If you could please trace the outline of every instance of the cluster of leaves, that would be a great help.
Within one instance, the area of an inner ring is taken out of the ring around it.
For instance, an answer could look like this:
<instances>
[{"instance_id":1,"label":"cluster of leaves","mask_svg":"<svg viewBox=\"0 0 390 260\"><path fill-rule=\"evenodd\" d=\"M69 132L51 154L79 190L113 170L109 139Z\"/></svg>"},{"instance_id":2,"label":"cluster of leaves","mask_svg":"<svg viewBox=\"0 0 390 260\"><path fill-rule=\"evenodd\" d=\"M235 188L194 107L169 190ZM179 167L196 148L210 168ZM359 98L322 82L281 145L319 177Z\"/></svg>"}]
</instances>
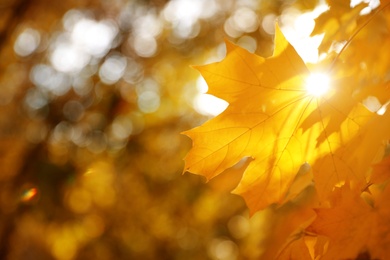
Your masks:
<instances>
[{"instance_id":1,"label":"cluster of leaves","mask_svg":"<svg viewBox=\"0 0 390 260\"><path fill-rule=\"evenodd\" d=\"M252 215L267 211L271 212L268 225L272 227L264 240L263 259L275 257L279 259L388 259L390 255L388 245L390 241L390 208L387 202L390 198L390 182L389 160L386 153L387 142L390 138L390 113L387 107L389 100L389 68L388 51L390 13L388 9L389 3L384 2L372 11L363 3L351 9L349 1L328 1L330 9L318 18L314 33L325 33L319 50L325 57L316 65L305 64L292 46L285 38L280 29L276 26L274 54L268 58L257 56L227 41L227 55L221 62L195 67L202 74L209 86L209 93L230 103L224 112L200 126L185 132L193 141L193 147L185 158L185 171L203 175L209 180L245 160L248 165L243 168L242 177L233 192L243 197ZM331 86L328 92L320 96L313 95L306 90L309 75L320 71L331 76Z\"/></svg>"}]
</instances>

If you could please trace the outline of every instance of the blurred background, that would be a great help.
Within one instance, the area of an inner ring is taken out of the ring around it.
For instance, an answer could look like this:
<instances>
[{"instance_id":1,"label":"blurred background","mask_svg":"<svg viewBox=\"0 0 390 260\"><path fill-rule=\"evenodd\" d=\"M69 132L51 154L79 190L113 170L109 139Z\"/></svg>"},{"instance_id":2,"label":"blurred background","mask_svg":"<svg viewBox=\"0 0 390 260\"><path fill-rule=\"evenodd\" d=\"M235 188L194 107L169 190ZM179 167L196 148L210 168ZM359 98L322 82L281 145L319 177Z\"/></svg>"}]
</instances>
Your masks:
<instances>
[{"instance_id":1,"label":"blurred background","mask_svg":"<svg viewBox=\"0 0 390 260\"><path fill-rule=\"evenodd\" d=\"M180 132L199 125L209 118L221 112L228 104L206 94L207 86L198 72L190 67L220 60L225 56L224 39L229 40L255 53L266 57L272 54L275 20L279 22L283 31L307 62L316 62L320 37L309 37L315 26L314 19L325 10L323 3L315 0L262 0L66 0L62 1L40 0L0 0L0 259L258 259L265 251L264 234L273 227L264 222L267 212L257 214L250 218L242 198L229 193L240 179L239 165L208 183L201 177L187 173L183 174L183 159L192 142Z\"/></svg>"}]
</instances>

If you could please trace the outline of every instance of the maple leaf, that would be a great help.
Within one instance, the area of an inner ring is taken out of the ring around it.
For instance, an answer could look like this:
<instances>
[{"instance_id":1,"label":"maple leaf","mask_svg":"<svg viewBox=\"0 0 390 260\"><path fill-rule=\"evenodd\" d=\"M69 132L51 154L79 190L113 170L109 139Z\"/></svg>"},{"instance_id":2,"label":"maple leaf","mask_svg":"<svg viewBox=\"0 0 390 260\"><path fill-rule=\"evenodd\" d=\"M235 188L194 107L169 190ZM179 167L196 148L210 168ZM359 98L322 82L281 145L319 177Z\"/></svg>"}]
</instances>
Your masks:
<instances>
[{"instance_id":1,"label":"maple leaf","mask_svg":"<svg viewBox=\"0 0 390 260\"><path fill-rule=\"evenodd\" d=\"M370 206L362 199L360 190L355 187L351 188L348 183L340 188L336 188L331 197L331 208L316 209L317 217L311 225L307 229L308 232L319 235L318 238L324 236L328 238L328 244L320 259L357 259L361 256L372 257L369 259L388 259L390 256L390 251L387 246L390 242L390 207L388 203L390 196L390 186L388 185L379 192L374 193L374 203L372 207Z\"/></svg>"},{"instance_id":2,"label":"maple leaf","mask_svg":"<svg viewBox=\"0 0 390 260\"><path fill-rule=\"evenodd\" d=\"M329 10L321 14L316 20L316 26L312 33L312 35L324 34L324 38L320 46L319 51L322 52L327 52L333 43L339 43L348 39L357 25L356 21L359 16L360 12L367 4L361 3L354 8L350 8L350 0L326 0L328 7L329 5Z\"/></svg>"},{"instance_id":3,"label":"maple leaf","mask_svg":"<svg viewBox=\"0 0 390 260\"><path fill-rule=\"evenodd\" d=\"M275 49L272 57L264 58L251 53L227 41L227 54L225 59L220 62L194 68L199 70L209 86L209 93L229 102L228 108L222 113L201 126L185 132L193 141L193 147L185 158L185 170L205 176L209 180L235 164L245 157L253 158L246 169L240 182L233 192L243 196L252 214L274 203L281 204L292 198L288 192L296 177L299 167L306 162L314 163L319 157L326 161L328 170L327 176L318 174L314 176L320 195L326 196L333 188L335 184L346 180L348 173L345 169L349 169L354 160L344 160L345 154L350 152L354 146L346 145L358 134L365 136L362 127L373 114L351 97L352 88L336 86L326 95L318 97L308 93L305 86L306 80L310 73L306 66L295 50L287 41L277 25L275 39ZM364 170L352 174L351 179L365 180ZM309 184L306 180L299 188L295 185L293 194L297 194Z\"/></svg>"},{"instance_id":4,"label":"maple leaf","mask_svg":"<svg viewBox=\"0 0 390 260\"><path fill-rule=\"evenodd\" d=\"M360 197L360 192L350 188L349 182L340 188L336 188L332 194L331 201L331 208L327 209L316 209L317 217L316 219L307 230L316 234L323 235L330 239L327 251L325 253L321 259L355 259L358 254L363 251L368 242L369 237L368 235L372 227L373 216L371 207Z\"/></svg>"}]
</instances>

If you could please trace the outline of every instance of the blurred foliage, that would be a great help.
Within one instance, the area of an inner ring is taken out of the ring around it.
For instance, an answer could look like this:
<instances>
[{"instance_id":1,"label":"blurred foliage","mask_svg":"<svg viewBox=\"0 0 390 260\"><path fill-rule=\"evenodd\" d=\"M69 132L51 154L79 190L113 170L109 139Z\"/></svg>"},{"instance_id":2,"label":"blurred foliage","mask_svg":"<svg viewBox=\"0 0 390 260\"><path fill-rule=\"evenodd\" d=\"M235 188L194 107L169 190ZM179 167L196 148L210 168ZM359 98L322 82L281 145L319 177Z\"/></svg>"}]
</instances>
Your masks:
<instances>
[{"instance_id":1,"label":"blurred foliage","mask_svg":"<svg viewBox=\"0 0 390 260\"><path fill-rule=\"evenodd\" d=\"M228 39L262 56L268 56L272 53L274 21L289 12L295 15L314 8L318 1L186 0L113 1L101 0L72 0L55 2L46 0L1 0L0 5L0 202L0 259L255 259L263 253L262 241L263 233L270 228L263 221L271 212L265 211L250 218L242 199L229 193L236 183L228 183L224 175L236 176L237 183L240 177L235 167L207 184L198 176L182 174L183 158L192 143L179 133L204 122L209 115L199 113L201 108L194 102L200 94L197 88L199 74L188 66L220 59L224 56L224 39Z\"/></svg>"}]
</instances>

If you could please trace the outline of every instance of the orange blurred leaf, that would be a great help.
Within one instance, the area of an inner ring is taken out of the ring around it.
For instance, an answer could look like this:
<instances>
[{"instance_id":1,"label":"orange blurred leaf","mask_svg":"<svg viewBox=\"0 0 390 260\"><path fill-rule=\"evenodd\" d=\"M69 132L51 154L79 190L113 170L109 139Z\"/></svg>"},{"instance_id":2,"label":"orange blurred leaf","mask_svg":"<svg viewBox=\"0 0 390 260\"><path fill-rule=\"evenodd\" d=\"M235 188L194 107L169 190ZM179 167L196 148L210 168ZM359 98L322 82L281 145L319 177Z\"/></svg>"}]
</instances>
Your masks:
<instances>
[{"instance_id":1,"label":"orange blurred leaf","mask_svg":"<svg viewBox=\"0 0 390 260\"><path fill-rule=\"evenodd\" d=\"M390 198L390 186L388 185L380 192L374 195L375 204L372 207L367 204L362 197L361 191L355 188L351 188L348 183L340 188L336 188L332 195L330 208L316 209L317 217L311 225L306 230L318 235L320 239L323 235L329 239L329 244L326 246L321 259L364 259L388 259L390 255L388 248L390 241L390 208L388 202Z\"/></svg>"},{"instance_id":2,"label":"orange blurred leaf","mask_svg":"<svg viewBox=\"0 0 390 260\"><path fill-rule=\"evenodd\" d=\"M390 179L390 156L386 156L382 161L378 163L373 165L373 170L370 181L373 183L381 183L385 181Z\"/></svg>"},{"instance_id":3,"label":"orange blurred leaf","mask_svg":"<svg viewBox=\"0 0 390 260\"><path fill-rule=\"evenodd\" d=\"M328 248L322 259L355 259L358 255L360 253L365 250L365 245L367 245L369 237L368 235L372 227L373 216L371 207L360 197L360 192L350 188L348 183L340 188L336 188L331 197L331 208L321 209L317 209L317 218L308 229L308 231L321 235L327 236L330 240Z\"/></svg>"}]
</instances>

